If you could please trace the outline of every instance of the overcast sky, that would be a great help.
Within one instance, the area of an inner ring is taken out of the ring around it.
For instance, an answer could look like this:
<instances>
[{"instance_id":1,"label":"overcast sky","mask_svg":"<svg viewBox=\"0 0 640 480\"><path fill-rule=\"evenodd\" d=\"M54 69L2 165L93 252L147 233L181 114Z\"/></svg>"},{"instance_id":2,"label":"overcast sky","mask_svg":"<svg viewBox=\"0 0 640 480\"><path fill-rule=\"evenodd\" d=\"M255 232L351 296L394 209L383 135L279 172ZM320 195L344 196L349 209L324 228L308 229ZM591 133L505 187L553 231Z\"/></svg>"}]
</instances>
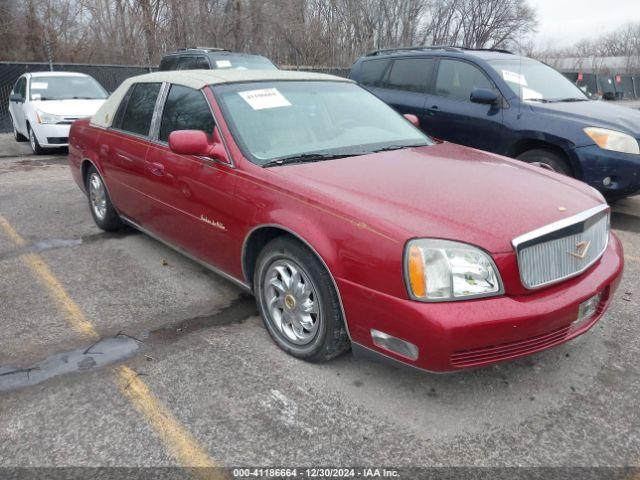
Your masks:
<instances>
[{"instance_id":1,"label":"overcast sky","mask_svg":"<svg viewBox=\"0 0 640 480\"><path fill-rule=\"evenodd\" d=\"M541 47L552 46L568 46L586 37L606 33L630 21L640 22L640 0L529 0L530 4L536 9L538 16L538 32L535 37L537 45Z\"/></svg>"}]
</instances>

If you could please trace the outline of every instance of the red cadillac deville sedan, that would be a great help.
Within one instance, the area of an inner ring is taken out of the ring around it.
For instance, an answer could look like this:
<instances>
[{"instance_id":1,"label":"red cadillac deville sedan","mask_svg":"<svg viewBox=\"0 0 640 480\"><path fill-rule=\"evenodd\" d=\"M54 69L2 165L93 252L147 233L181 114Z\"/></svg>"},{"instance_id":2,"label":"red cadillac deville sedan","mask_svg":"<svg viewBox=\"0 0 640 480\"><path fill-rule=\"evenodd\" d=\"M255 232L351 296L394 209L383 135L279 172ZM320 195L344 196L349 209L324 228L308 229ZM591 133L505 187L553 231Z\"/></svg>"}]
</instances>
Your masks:
<instances>
[{"instance_id":1,"label":"red cadillac deville sedan","mask_svg":"<svg viewBox=\"0 0 640 480\"><path fill-rule=\"evenodd\" d=\"M415 117L405 118L348 79L293 71L161 71L126 80L91 119L74 122L70 134L69 158L74 179L88 197L91 214L100 228L113 231L126 223L166 243L254 294L268 332L281 348L295 357L316 361L331 359L351 347L357 352L373 353L429 371L451 371L519 357L563 343L587 331L605 313L623 270L622 244L610 231L609 208L599 193L581 182L513 160L448 143L436 143L415 127Z\"/></svg>"}]
</instances>

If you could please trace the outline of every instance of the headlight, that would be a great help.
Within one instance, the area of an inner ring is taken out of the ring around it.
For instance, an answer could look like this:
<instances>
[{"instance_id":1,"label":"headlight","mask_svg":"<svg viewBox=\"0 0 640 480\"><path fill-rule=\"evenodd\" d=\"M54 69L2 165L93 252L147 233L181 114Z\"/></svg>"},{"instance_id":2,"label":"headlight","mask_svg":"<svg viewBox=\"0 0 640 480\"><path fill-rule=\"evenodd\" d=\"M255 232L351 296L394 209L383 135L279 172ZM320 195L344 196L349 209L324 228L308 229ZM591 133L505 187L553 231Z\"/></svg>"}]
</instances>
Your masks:
<instances>
[{"instance_id":1,"label":"headlight","mask_svg":"<svg viewBox=\"0 0 640 480\"><path fill-rule=\"evenodd\" d=\"M39 111L36 111L36 115L38 122L38 123L45 124L55 124L64 120L64 118L60 116L54 115Z\"/></svg>"},{"instance_id":2,"label":"headlight","mask_svg":"<svg viewBox=\"0 0 640 480\"><path fill-rule=\"evenodd\" d=\"M490 256L478 248L467 244L452 241L433 239L417 239L408 242L405 253L405 276L411 298L420 301L447 301L499 295L503 293L502 284L496 267Z\"/></svg>"},{"instance_id":3,"label":"headlight","mask_svg":"<svg viewBox=\"0 0 640 480\"><path fill-rule=\"evenodd\" d=\"M640 146L637 140L633 137L624 133L608 129L593 127L584 128L584 132L602 149L624 153L636 154L640 154Z\"/></svg>"}]
</instances>

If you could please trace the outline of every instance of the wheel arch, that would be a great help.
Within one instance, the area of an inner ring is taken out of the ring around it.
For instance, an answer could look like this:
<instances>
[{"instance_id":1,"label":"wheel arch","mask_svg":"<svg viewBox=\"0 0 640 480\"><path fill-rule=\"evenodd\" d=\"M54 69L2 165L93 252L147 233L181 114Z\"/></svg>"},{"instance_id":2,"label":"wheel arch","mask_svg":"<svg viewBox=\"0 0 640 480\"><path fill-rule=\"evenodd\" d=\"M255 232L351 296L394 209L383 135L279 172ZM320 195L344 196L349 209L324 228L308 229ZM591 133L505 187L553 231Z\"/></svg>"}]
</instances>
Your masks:
<instances>
[{"instance_id":1,"label":"wheel arch","mask_svg":"<svg viewBox=\"0 0 640 480\"><path fill-rule=\"evenodd\" d=\"M253 277L257 260L260 253L270 241L281 236L288 236L298 241L308 248L321 263L327 271L337 295L347 334L351 341L347 317L344 308L341 294L334 276L327 262L320 253L317 248L302 235L290 228L277 223L266 223L254 227L247 234L243 242L241 254L242 272L245 282L250 285L253 292Z\"/></svg>"},{"instance_id":2,"label":"wheel arch","mask_svg":"<svg viewBox=\"0 0 640 480\"><path fill-rule=\"evenodd\" d=\"M508 157L516 158L527 151L539 149L548 150L559 155L566 161L567 165L571 170L572 175L576 178L581 174L581 169L564 147L548 139L532 138L525 138L519 140L510 146L507 152Z\"/></svg>"}]
</instances>

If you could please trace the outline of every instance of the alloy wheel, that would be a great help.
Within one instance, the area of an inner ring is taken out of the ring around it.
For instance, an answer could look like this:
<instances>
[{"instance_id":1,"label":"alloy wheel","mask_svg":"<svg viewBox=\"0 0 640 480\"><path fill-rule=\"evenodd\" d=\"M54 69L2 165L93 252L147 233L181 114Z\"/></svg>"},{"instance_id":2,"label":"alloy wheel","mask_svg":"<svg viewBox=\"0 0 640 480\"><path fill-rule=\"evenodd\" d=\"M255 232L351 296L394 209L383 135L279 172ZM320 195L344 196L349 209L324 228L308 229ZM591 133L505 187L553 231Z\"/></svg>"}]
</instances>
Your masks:
<instances>
[{"instance_id":1,"label":"alloy wheel","mask_svg":"<svg viewBox=\"0 0 640 480\"><path fill-rule=\"evenodd\" d=\"M281 259L275 261L269 266L263 281L263 294L269 321L283 338L296 345L306 345L312 342L316 335L322 318L322 313L316 287L303 269L294 262L288 259Z\"/></svg>"},{"instance_id":2,"label":"alloy wheel","mask_svg":"<svg viewBox=\"0 0 640 480\"><path fill-rule=\"evenodd\" d=\"M107 206L106 191L103 183L99 175L94 171L90 176L88 184L89 186L89 193L92 210L98 219L102 220L106 217Z\"/></svg>"}]
</instances>

